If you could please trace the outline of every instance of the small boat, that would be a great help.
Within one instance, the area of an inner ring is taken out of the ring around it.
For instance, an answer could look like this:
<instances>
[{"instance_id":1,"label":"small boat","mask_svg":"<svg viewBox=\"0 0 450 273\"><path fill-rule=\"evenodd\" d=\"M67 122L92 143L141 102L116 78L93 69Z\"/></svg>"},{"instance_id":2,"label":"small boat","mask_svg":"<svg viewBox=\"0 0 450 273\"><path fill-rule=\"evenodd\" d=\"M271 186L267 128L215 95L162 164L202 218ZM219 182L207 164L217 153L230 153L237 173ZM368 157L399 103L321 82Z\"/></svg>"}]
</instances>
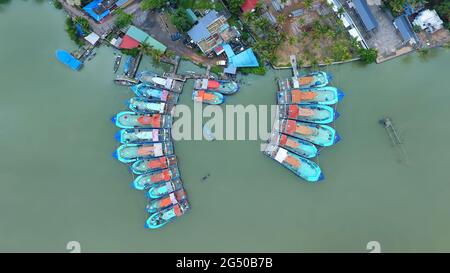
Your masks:
<instances>
[{"instance_id":1,"label":"small boat","mask_svg":"<svg viewBox=\"0 0 450 273\"><path fill-rule=\"evenodd\" d=\"M273 132L270 137L270 143L279 146L306 158L312 158L318 155L318 151L317 147L313 144L309 142L290 136L285 134L281 134L276 132Z\"/></svg>"},{"instance_id":2,"label":"small boat","mask_svg":"<svg viewBox=\"0 0 450 273\"><path fill-rule=\"evenodd\" d=\"M137 80L130 78L129 78L125 76L118 75L114 81L116 84L124 86L130 86L135 85L139 82Z\"/></svg>"},{"instance_id":3,"label":"small boat","mask_svg":"<svg viewBox=\"0 0 450 273\"><path fill-rule=\"evenodd\" d=\"M173 114L174 106L163 102L151 100L141 97L136 97L129 99L127 103L129 108L136 113L158 113L162 114L164 113L169 114Z\"/></svg>"},{"instance_id":4,"label":"small boat","mask_svg":"<svg viewBox=\"0 0 450 273\"><path fill-rule=\"evenodd\" d=\"M299 138L310 142L317 145L325 147L330 146L338 142L340 139L339 135L336 133L335 129L327 125L323 125L307 123L298 121L285 119L281 119L279 122L278 129L279 132Z\"/></svg>"},{"instance_id":5,"label":"small boat","mask_svg":"<svg viewBox=\"0 0 450 273\"><path fill-rule=\"evenodd\" d=\"M221 93L215 92L211 92L203 90L196 90L198 91L193 91L192 96L193 101L209 104L216 105L222 104L224 101L224 97Z\"/></svg>"},{"instance_id":6,"label":"small boat","mask_svg":"<svg viewBox=\"0 0 450 273\"><path fill-rule=\"evenodd\" d=\"M175 166L170 168L157 171L147 174L143 174L136 177L132 183L133 188L137 189L138 190L143 190L148 189L151 185L156 184L169 182L178 177L179 177L179 172L178 167Z\"/></svg>"},{"instance_id":7,"label":"small boat","mask_svg":"<svg viewBox=\"0 0 450 273\"><path fill-rule=\"evenodd\" d=\"M296 174L296 175L309 182L317 182L324 179L324 176L319 166L314 162L308 159L304 158L281 147L274 145L270 144L265 148L264 154L265 154Z\"/></svg>"},{"instance_id":8,"label":"small boat","mask_svg":"<svg viewBox=\"0 0 450 273\"><path fill-rule=\"evenodd\" d=\"M306 88L323 87L329 84L329 83L332 79L332 75L328 73L321 71L316 71L318 72L313 72L303 76L301 76L297 78L293 77L291 81L292 81L292 88L299 88L303 89Z\"/></svg>"},{"instance_id":9,"label":"small boat","mask_svg":"<svg viewBox=\"0 0 450 273\"><path fill-rule=\"evenodd\" d=\"M327 124L332 122L339 116L338 112L331 107L326 105L302 104L293 104L289 105L279 105L280 113L280 117L285 118L308 122L320 124Z\"/></svg>"},{"instance_id":10,"label":"small boat","mask_svg":"<svg viewBox=\"0 0 450 273\"><path fill-rule=\"evenodd\" d=\"M128 56L124 65L124 74L126 75L128 74L134 59L132 56Z\"/></svg>"},{"instance_id":11,"label":"small boat","mask_svg":"<svg viewBox=\"0 0 450 273\"><path fill-rule=\"evenodd\" d=\"M133 173L139 175L147 173L151 173L160 170L177 166L177 159L175 155L167 155L162 157L154 158L142 159L138 160L132 164L130 168Z\"/></svg>"},{"instance_id":12,"label":"small boat","mask_svg":"<svg viewBox=\"0 0 450 273\"><path fill-rule=\"evenodd\" d=\"M339 101L344 97L344 93L336 87L327 86L325 87L317 88L301 90L296 89L279 92L277 92L277 98L278 104L302 104L306 103L311 104L315 104L330 105L335 104Z\"/></svg>"},{"instance_id":13,"label":"small boat","mask_svg":"<svg viewBox=\"0 0 450 273\"><path fill-rule=\"evenodd\" d=\"M82 62L77 59L68 52L63 50L57 50L55 54L56 54L56 58L62 63L69 67L73 70L77 71L80 70L81 66L82 66Z\"/></svg>"},{"instance_id":14,"label":"small boat","mask_svg":"<svg viewBox=\"0 0 450 273\"><path fill-rule=\"evenodd\" d=\"M169 155L173 154L173 144L170 142L160 142L162 143L138 144L124 144L117 148L115 152L113 153L113 157L123 163L131 163L139 159L154 157L160 157L165 155Z\"/></svg>"},{"instance_id":15,"label":"small boat","mask_svg":"<svg viewBox=\"0 0 450 273\"><path fill-rule=\"evenodd\" d=\"M147 192L147 197L150 199L157 199L179 190L183 188L183 186L181 181L179 177L174 179L173 180L162 184L160 183L151 185Z\"/></svg>"},{"instance_id":16,"label":"small boat","mask_svg":"<svg viewBox=\"0 0 450 273\"><path fill-rule=\"evenodd\" d=\"M229 80L219 80L201 79L197 79L194 84L194 88L198 90L203 90L212 91L220 93L227 95L230 95L235 93L239 91L239 86L237 82Z\"/></svg>"},{"instance_id":17,"label":"small boat","mask_svg":"<svg viewBox=\"0 0 450 273\"><path fill-rule=\"evenodd\" d=\"M172 90L174 80L170 78L166 78L162 77L155 73L150 71L143 71L137 75L137 78L140 82L148 84L158 88L162 88L168 90Z\"/></svg>"},{"instance_id":18,"label":"small boat","mask_svg":"<svg viewBox=\"0 0 450 273\"><path fill-rule=\"evenodd\" d=\"M160 89L156 89L152 86L144 83L141 83L131 86L131 90L138 96L161 101L169 103L174 105L177 104L180 95L169 91Z\"/></svg>"},{"instance_id":19,"label":"small boat","mask_svg":"<svg viewBox=\"0 0 450 273\"><path fill-rule=\"evenodd\" d=\"M158 142L171 141L171 135L170 130L166 129L122 129L115 134L115 139L119 142L123 144L131 143L134 144L140 144Z\"/></svg>"},{"instance_id":20,"label":"small boat","mask_svg":"<svg viewBox=\"0 0 450 273\"><path fill-rule=\"evenodd\" d=\"M115 74L118 70L119 69L122 58L122 55L118 54L117 56L116 54L114 65L114 72Z\"/></svg>"},{"instance_id":21,"label":"small boat","mask_svg":"<svg viewBox=\"0 0 450 273\"><path fill-rule=\"evenodd\" d=\"M159 228L163 226L177 218L185 214L190 208L189 204L187 200L185 200L181 202L170 207L154 213L150 215L150 216L147 220L145 226L147 228L154 229Z\"/></svg>"},{"instance_id":22,"label":"small boat","mask_svg":"<svg viewBox=\"0 0 450 273\"><path fill-rule=\"evenodd\" d=\"M177 204L187 199L187 196L184 190L185 189L181 189L175 192L174 192L163 198L159 199L152 200L146 207L147 212L150 213L154 213L161 210Z\"/></svg>"},{"instance_id":23,"label":"small boat","mask_svg":"<svg viewBox=\"0 0 450 273\"><path fill-rule=\"evenodd\" d=\"M170 115L154 114L142 114L126 111L118 113L114 118L113 116L112 121L117 127L125 129L140 128L171 128L172 122L172 118Z\"/></svg>"}]
</instances>

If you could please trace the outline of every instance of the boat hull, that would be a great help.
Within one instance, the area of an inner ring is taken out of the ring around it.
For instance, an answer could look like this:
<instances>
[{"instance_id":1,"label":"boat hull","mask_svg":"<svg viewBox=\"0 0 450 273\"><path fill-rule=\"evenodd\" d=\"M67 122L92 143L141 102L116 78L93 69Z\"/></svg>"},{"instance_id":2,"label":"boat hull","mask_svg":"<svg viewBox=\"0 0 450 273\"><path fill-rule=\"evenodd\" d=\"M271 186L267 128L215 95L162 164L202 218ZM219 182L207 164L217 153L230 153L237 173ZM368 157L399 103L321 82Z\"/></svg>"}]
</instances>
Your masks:
<instances>
[{"instance_id":1,"label":"boat hull","mask_svg":"<svg viewBox=\"0 0 450 273\"><path fill-rule=\"evenodd\" d=\"M154 213L150 215L146 222L145 227L151 229L155 229L160 228L164 226L175 219L183 215L188 211L189 211L190 207L187 201L188 200L183 200L183 201L170 207Z\"/></svg>"},{"instance_id":2,"label":"boat hull","mask_svg":"<svg viewBox=\"0 0 450 273\"><path fill-rule=\"evenodd\" d=\"M319 146L326 147L330 146L338 142L340 138L336 132L335 129L327 125L321 125L302 122L293 120L281 119L279 123L278 130L280 132L310 142Z\"/></svg>"},{"instance_id":3,"label":"boat hull","mask_svg":"<svg viewBox=\"0 0 450 273\"><path fill-rule=\"evenodd\" d=\"M167 155L173 155L173 146L171 142L158 142L160 143L140 144L123 144L113 153L113 157L123 163L131 163L136 161L140 159L148 158L152 158L159 157Z\"/></svg>"},{"instance_id":4,"label":"boat hull","mask_svg":"<svg viewBox=\"0 0 450 273\"><path fill-rule=\"evenodd\" d=\"M270 139L270 144L279 146L299 155L305 158L311 158L315 157L319 154L317 147L313 144L307 141L284 134L276 133L278 132L272 132Z\"/></svg>"},{"instance_id":5,"label":"boat hull","mask_svg":"<svg viewBox=\"0 0 450 273\"><path fill-rule=\"evenodd\" d=\"M134 85L130 87L132 91L137 95L135 96L143 97L148 99L162 101L173 105L177 104L179 98L179 94L175 93L162 89L158 89L150 85L141 83L141 84Z\"/></svg>"},{"instance_id":6,"label":"boat hull","mask_svg":"<svg viewBox=\"0 0 450 273\"><path fill-rule=\"evenodd\" d=\"M116 133L115 138L117 141L123 144L142 144L158 142L163 142L171 140L171 134L169 129L122 129Z\"/></svg>"},{"instance_id":7,"label":"boat hull","mask_svg":"<svg viewBox=\"0 0 450 273\"><path fill-rule=\"evenodd\" d=\"M177 165L177 159L175 155L167 155L169 156L165 156L156 158L142 159L138 160L132 164L130 168L133 173L138 175L155 172L156 171L172 167L176 167Z\"/></svg>"},{"instance_id":8,"label":"boat hull","mask_svg":"<svg viewBox=\"0 0 450 273\"><path fill-rule=\"evenodd\" d=\"M292 87L295 88L302 88L300 89L308 88L323 87L329 84L332 78L331 74L321 71L316 71L303 76L301 76L297 79L294 78L293 81L297 80L298 84L294 82Z\"/></svg>"},{"instance_id":9,"label":"boat hull","mask_svg":"<svg viewBox=\"0 0 450 273\"><path fill-rule=\"evenodd\" d=\"M152 114L157 114L155 113L163 114L167 114L172 115L172 114L174 107L173 105L167 104L164 102L157 101L153 100L149 100L142 97L135 97L128 100L127 104L130 110L137 113Z\"/></svg>"},{"instance_id":10,"label":"boat hull","mask_svg":"<svg viewBox=\"0 0 450 273\"><path fill-rule=\"evenodd\" d=\"M230 95L236 93L240 90L240 87L238 83L234 81L222 80L221 80L220 80L198 79L194 84L194 89L199 90L205 90L209 92L217 92L226 95Z\"/></svg>"},{"instance_id":11,"label":"boat hull","mask_svg":"<svg viewBox=\"0 0 450 273\"><path fill-rule=\"evenodd\" d=\"M223 103L224 103L225 99L223 95L217 92L207 92L203 90L198 90L200 91L195 91L192 93L192 97L193 101L213 105L219 105Z\"/></svg>"},{"instance_id":12,"label":"boat hull","mask_svg":"<svg viewBox=\"0 0 450 273\"><path fill-rule=\"evenodd\" d=\"M163 128L171 128L172 124L172 118L170 115L156 114L146 114L136 113L128 111L124 111L119 113L111 119L114 124L118 127L123 129L144 128L154 129Z\"/></svg>"},{"instance_id":13,"label":"boat hull","mask_svg":"<svg viewBox=\"0 0 450 273\"><path fill-rule=\"evenodd\" d=\"M277 92L277 100L278 104L311 104L332 105L338 103L344 97L344 93L336 87L326 86L327 87L315 88L308 89L302 90L296 89ZM312 95L307 97L306 95Z\"/></svg>"},{"instance_id":14,"label":"boat hull","mask_svg":"<svg viewBox=\"0 0 450 273\"><path fill-rule=\"evenodd\" d=\"M175 205L182 202L182 201L187 200L187 196L184 190L182 189L172 193L167 196L160 199L151 200L149 204L146 207L147 212L151 214L167 208L173 205Z\"/></svg>"},{"instance_id":15,"label":"boat hull","mask_svg":"<svg viewBox=\"0 0 450 273\"><path fill-rule=\"evenodd\" d=\"M156 184L169 182L173 180L174 179L179 177L179 172L178 167L175 166L170 168L157 171L147 174L143 174L138 176L133 180L132 185L133 188L139 190L144 190L148 189L151 185Z\"/></svg>"},{"instance_id":16,"label":"boat hull","mask_svg":"<svg viewBox=\"0 0 450 273\"><path fill-rule=\"evenodd\" d=\"M147 197L150 199L157 199L179 190L183 188L182 182L181 181L179 177L178 177L176 178L175 178L171 181L161 184L152 184L148 190L147 193Z\"/></svg>"},{"instance_id":17,"label":"boat hull","mask_svg":"<svg viewBox=\"0 0 450 273\"><path fill-rule=\"evenodd\" d=\"M321 124L327 124L332 122L340 115L331 107L326 105L298 104L294 104L290 105L280 105L280 118L291 119L307 122Z\"/></svg>"}]
</instances>

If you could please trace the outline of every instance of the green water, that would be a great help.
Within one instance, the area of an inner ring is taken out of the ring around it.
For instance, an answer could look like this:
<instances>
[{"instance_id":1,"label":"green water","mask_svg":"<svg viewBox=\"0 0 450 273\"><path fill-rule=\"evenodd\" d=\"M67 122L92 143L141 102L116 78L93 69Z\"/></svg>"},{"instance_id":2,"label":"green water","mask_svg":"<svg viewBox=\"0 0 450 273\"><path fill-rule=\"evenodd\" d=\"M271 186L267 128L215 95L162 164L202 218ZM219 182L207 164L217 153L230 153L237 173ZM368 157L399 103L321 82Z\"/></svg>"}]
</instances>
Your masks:
<instances>
[{"instance_id":1,"label":"green water","mask_svg":"<svg viewBox=\"0 0 450 273\"><path fill-rule=\"evenodd\" d=\"M0 84L1 146L0 175L0 251L49 251L66 252L67 241L80 241L82 251L144 251L148 252L199 251L254 251L258 252L337 251L367 252L366 245L368 241L380 241L382 251L450 251L450 181L447 170L450 159L450 149L447 144L450 134L448 101L450 97L449 50L435 50L425 60L413 54L379 65L362 66L351 64L329 68L335 77L334 83L347 93L337 110L342 114L335 126L343 140L337 145L322 151L319 161L327 179L321 184L307 184L259 152L260 141L180 141L175 143L181 173L192 207L188 214L159 230L147 230L142 227L146 218L144 194L130 188L131 177L126 168L110 156L117 144L113 138L116 129L109 120L118 111L125 109L123 101L133 94L125 88L114 85L112 81L113 55L110 48L100 48L96 57L78 73L70 71L56 61L54 51L58 48L72 50L74 46L64 33L64 14L44 2L11 1L0 5ZM229 98L227 104L274 104L275 77L288 77L290 71L271 71L265 77L253 76L242 78L246 83L239 94ZM384 130L377 122L384 115L391 116L403 137L407 160L392 147ZM188 86L180 102L192 106ZM199 69L188 63L183 63L181 71ZM212 174L206 183L199 180L207 173Z\"/></svg>"}]
</instances>

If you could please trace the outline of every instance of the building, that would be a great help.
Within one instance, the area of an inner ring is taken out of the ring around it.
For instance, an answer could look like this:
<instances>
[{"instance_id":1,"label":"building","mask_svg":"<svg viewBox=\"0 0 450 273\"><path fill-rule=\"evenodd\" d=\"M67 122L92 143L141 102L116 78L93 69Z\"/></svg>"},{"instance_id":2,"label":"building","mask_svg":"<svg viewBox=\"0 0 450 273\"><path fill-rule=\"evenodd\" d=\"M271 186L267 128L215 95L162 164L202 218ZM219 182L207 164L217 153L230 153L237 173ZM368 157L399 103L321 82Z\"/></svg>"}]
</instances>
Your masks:
<instances>
[{"instance_id":1,"label":"building","mask_svg":"<svg viewBox=\"0 0 450 273\"><path fill-rule=\"evenodd\" d=\"M134 26L130 26L126 33L123 37L121 42L119 46L119 48L124 49L131 49L136 48L141 44L148 43L153 49L161 51L163 54L167 49L167 47L140 29Z\"/></svg>"},{"instance_id":2,"label":"building","mask_svg":"<svg viewBox=\"0 0 450 273\"><path fill-rule=\"evenodd\" d=\"M245 0L241 7L242 12L254 12L258 2L258 0Z\"/></svg>"},{"instance_id":3,"label":"building","mask_svg":"<svg viewBox=\"0 0 450 273\"><path fill-rule=\"evenodd\" d=\"M95 20L95 21L100 22L106 17L112 13L115 9L119 8L123 8L135 1L133 0L94 0L85 6L83 9L87 14Z\"/></svg>"},{"instance_id":4,"label":"building","mask_svg":"<svg viewBox=\"0 0 450 273\"><path fill-rule=\"evenodd\" d=\"M81 5L81 0L66 0L66 1L69 5L76 6L74 5L79 6Z\"/></svg>"},{"instance_id":5,"label":"building","mask_svg":"<svg viewBox=\"0 0 450 273\"><path fill-rule=\"evenodd\" d=\"M402 37L403 43L415 44L416 42L416 36L408 19L406 15L404 14L400 16L399 16L395 19L393 23L396 28L399 32L401 37Z\"/></svg>"},{"instance_id":6,"label":"building","mask_svg":"<svg viewBox=\"0 0 450 273\"><path fill-rule=\"evenodd\" d=\"M237 68L250 67L258 67L259 65L258 61L251 48L249 48L237 54L235 54L233 50L229 44L225 44L221 46L227 57L228 61L228 65L225 69L224 72L228 74L236 74L236 72Z\"/></svg>"},{"instance_id":7,"label":"building","mask_svg":"<svg viewBox=\"0 0 450 273\"><path fill-rule=\"evenodd\" d=\"M213 10L197 21L199 22L187 32L187 33L191 39L191 42L196 44L204 54L208 54L212 52L217 47L224 43L226 43L235 37L239 36L239 32L234 28L229 26L226 17Z\"/></svg>"},{"instance_id":8,"label":"building","mask_svg":"<svg viewBox=\"0 0 450 273\"><path fill-rule=\"evenodd\" d=\"M437 31L438 30L443 28L443 22L440 18L435 10L428 10L428 9L419 13L415 19L414 18L413 24L420 27L422 30L426 30L429 33L433 33Z\"/></svg>"},{"instance_id":9,"label":"building","mask_svg":"<svg viewBox=\"0 0 450 273\"><path fill-rule=\"evenodd\" d=\"M375 29L378 27L378 23L375 18L368 5L366 1L367 0L353 0L353 5L356 12L361 19L362 22L367 32Z\"/></svg>"}]
</instances>

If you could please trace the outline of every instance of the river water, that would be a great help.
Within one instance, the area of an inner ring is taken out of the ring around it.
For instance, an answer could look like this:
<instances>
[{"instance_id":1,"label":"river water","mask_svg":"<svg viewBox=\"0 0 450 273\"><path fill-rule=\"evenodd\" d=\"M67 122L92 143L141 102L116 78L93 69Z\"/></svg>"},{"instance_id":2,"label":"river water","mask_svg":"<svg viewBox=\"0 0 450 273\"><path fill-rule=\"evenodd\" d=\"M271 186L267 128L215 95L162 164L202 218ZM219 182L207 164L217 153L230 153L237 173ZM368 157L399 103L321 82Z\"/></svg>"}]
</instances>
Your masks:
<instances>
[{"instance_id":1,"label":"river water","mask_svg":"<svg viewBox=\"0 0 450 273\"><path fill-rule=\"evenodd\" d=\"M169 252L180 251L253 251L257 252L340 251L367 252L366 245L369 241L379 241L382 251L450 251L450 181L447 170L450 159L450 149L446 144L450 135L450 127L445 119L449 116L450 82L449 71L450 51L442 49L433 51L425 58L413 54L379 65L348 64L328 68L335 76L334 84L346 92L346 98L337 108L341 115L335 125L343 140L339 144L322 151L319 161L327 179L319 184L307 184L259 152L261 141L176 141L175 146L183 179L192 207L188 214L159 230L147 230L143 228L146 217L144 195L130 188L131 174L110 156L117 144L113 138L116 129L109 120L112 116L125 108L123 101L133 95L128 89L114 85L112 71L114 59L111 48L101 47L96 57L77 73L63 67L53 56L57 48L70 50L75 48L64 32L64 14L45 2L11 1L0 5L0 84L1 144L0 177L0 251L48 251L65 252L68 241L79 241L84 252L107 251ZM245 83L240 93L230 98L227 104L243 104L270 105L275 103L275 77L288 77L291 71L269 71L268 75L240 77ZM391 116L404 141L405 154L393 148L385 131L377 122L383 116ZM192 107L189 82L180 102ZM180 69L184 71L200 69L185 61ZM212 174L205 183L200 180L207 173ZM144 63L143 67L153 68L150 64Z\"/></svg>"}]
</instances>

